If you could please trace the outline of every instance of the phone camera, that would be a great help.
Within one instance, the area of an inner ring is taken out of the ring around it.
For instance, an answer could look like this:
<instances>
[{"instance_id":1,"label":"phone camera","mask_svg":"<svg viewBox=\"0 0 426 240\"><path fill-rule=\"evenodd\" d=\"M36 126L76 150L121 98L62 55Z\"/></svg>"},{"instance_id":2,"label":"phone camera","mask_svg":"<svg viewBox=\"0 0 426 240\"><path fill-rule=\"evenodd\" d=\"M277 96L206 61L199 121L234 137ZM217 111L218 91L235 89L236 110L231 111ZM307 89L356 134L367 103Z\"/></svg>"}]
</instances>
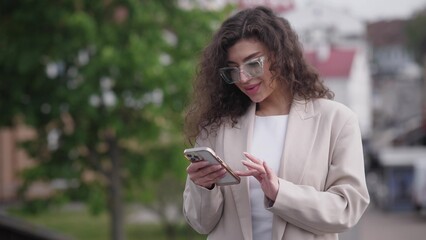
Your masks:
<instances>
[{"instance_id":1,"label":"phone camera","mask_svg":"<svg viewBox=\"0 0 426 240\"><path fill-rule=\"evenodd\" d=\"M187 154L187 156L190 160L194 162L194 161L198 161L201 160L199 156L190 154Z\"/></svg>"}]
</instances>

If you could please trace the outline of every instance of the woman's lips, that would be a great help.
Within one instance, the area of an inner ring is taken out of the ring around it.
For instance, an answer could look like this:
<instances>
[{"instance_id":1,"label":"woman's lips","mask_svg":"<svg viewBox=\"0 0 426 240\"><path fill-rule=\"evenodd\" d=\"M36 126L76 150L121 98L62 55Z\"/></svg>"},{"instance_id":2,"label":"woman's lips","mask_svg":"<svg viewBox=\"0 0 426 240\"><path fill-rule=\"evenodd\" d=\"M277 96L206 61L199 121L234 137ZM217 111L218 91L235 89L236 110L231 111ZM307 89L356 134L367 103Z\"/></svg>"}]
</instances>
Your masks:
<instances>
[{"instance_id":1,"label":"woman's lips","mask_svg":"<svg viewBox=\"0 0 426 240\"><path fill-rule=\"evenodd\" d=\"M256 94L260 86L260 82L259 84L256 84L245 86L244 87L245 92L249 95L251 95Z\"/></svg>"}]
</instances>

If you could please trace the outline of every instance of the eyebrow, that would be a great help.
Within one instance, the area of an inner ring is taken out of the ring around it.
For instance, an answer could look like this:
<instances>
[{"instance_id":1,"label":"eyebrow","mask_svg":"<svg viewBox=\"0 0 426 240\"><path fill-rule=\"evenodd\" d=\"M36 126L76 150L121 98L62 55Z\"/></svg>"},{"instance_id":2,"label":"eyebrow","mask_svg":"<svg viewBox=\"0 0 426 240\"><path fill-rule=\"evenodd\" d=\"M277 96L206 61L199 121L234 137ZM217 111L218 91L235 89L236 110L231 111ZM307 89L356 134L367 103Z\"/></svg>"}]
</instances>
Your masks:
<instances>
[{"instance_id":1,"label":"eyebrow","mask_svg":"<svg viewBox=\"0 0 426 240\"><path fill-rule=\"evenodd\" d=\"M247 56L243 59L243 62L248 62L246 61L250 60L255 57L259 55L260 55L261 52L255 52ZM232 61L227 61L227 64L238 64Z\"/></svg>"}]
</instances>

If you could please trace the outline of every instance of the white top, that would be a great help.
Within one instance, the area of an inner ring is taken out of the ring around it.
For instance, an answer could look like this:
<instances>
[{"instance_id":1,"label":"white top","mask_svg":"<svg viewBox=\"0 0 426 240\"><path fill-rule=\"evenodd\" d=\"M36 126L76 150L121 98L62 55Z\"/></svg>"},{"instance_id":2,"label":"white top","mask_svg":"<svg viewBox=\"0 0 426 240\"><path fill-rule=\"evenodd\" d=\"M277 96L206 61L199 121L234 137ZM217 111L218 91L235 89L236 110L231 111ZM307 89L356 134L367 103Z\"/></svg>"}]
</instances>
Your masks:
<instances>
[{"instance_id":1,"label":"white top","mask_svg":"<svg viewBox=\"0 0 426 240\"><path fill-rule=\"evenodd\" d=\"M288 115L277 115L273 116L256 116L250 153L256 157L266 162L269 167L277 174L280 166L280 162L284 148L284 143L287 126ZM273 214L264 208L264 194L258 181L253 177L249 177L250 195L250 199L252 212L252 218L253 240L270 240L272 237L272 224Z\"/></svg>"}]
</instances>

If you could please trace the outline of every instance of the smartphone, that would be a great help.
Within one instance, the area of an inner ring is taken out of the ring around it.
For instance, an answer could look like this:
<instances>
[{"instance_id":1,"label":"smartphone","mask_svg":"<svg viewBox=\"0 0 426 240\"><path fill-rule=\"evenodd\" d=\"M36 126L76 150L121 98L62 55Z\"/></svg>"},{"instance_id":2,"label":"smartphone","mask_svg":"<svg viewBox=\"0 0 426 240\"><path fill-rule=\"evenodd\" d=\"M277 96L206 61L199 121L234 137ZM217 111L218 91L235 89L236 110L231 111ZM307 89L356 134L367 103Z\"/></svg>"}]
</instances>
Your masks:
<instances>
[{"instance_id":1,"label":"smartphone","mask_svg":"<svg viewBox=\"0 0 426 240\"><path fill-rule=\"evenodd\" d=\"M206 160L212 164L219 164L223 166L227 172L223 178L219 180L216 184L220 186L224 185L228 185L239 184L241 180L239 176L237 176L227 164L218 156L216 154L213 150L207 147L196 147L198 148L193 148L185 149L184 151L184 155L189 161L194 162L204 160Z\"/></svg>"}]
</instances>

